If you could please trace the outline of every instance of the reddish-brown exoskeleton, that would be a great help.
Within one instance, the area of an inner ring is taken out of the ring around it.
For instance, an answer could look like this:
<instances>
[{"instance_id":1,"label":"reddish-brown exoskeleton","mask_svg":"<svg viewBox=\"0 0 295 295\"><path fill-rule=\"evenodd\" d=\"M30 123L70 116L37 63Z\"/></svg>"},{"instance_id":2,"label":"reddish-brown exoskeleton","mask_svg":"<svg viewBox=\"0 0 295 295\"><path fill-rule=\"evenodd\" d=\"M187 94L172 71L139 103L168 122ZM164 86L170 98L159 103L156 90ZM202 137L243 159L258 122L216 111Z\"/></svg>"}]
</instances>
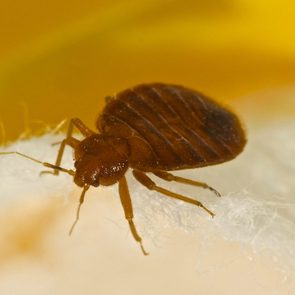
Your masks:
<instances>
[{"instance_id":1,"label":"reddish-brown exoskeleton","mask_svg":"<svg viewBox=\"0 0 295 295\"><path fill-rule=\"evenodd\" d=\"M175 193L157 185L145 173L151 173L167 181L174 181L192 185L212 190L216 195L221 196L216 190L204 183L172 175L166 171L201 167L218 164L235 158L243 149L246 141L244 132L236 115L200 93L180 86L156 83L145 85L140 85L122 92L108 99L107 103L96 124L98 133L91 130L83 124L81 120L76 118L71 120L66 137L61 143L55 165L42 162L17 152L16 153L42 164L47 167L53 168L56 175L61 171L72 175L76 184L83 188L77 213L76 219L69 233L71 233L79 218L80 208L84 200L85 194L89 187L102 185L107 186L119 183L119 193L122 205L134 239L139 243L144 254L148 254L142 246L142 240L134 226L132 204L125 176L126 172L130 167L136 180L149 189L157 191L167 196L201 207L213 217L213 213L197 200ZM65 145L71 146L74 150L75 170L68 170L60 167ZM72 133L75 126L85 138L81 141L73 137Z\"/></svg>"}]
</instances>

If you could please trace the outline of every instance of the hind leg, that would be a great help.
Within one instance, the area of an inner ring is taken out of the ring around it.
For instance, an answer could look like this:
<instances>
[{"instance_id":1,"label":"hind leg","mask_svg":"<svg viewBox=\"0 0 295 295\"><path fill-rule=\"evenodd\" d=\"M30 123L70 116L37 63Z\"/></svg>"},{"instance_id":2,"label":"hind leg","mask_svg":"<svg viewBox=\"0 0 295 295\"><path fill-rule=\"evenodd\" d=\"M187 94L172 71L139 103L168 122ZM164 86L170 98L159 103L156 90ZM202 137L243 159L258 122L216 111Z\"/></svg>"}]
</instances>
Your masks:
<instances>
[{"instance_id":1,"label":"hind leg","mask_svg":"<svg viewBox=\"0 0 295 295\"><path fill-rule=\"evenodd\" d=\"M156 171L152 173L160 178L161 178L167 181L173 181L177 182L191 185L201 187L205 189L208 189L212 191L219 197L221 197L221 194L216 190L210 186L205 183L193 180L180 177L167 172L161 171Z\"/></svg>"},{"instance_id":2,"label":"hind leg","mask_svg":"<svg viewBox=\"0 0 295 295\"><path fill-rule=\"evenodd\" d=\"M203 209L213 217L214 217L214 213L212 212L208 209L199 201L179 194L173 192L161 187L156 185L146 174L142 172L137 170L133 170L133 174L137 181L139 181L139 182L150 190L154 190L169 197L184 201L185 202L195 205L202 208Z\"/></svg>"}]
</instances>

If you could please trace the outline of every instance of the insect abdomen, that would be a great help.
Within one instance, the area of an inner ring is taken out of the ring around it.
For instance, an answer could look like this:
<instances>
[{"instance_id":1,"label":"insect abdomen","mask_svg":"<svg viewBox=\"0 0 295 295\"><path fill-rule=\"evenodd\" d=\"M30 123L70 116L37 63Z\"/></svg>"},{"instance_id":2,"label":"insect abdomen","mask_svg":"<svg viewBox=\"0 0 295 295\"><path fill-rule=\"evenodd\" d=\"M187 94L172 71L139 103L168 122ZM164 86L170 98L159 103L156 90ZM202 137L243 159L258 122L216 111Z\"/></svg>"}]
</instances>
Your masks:
<instances>
[{"instance_id":1,"label":"insect abdomen","mask_svg":"<svg viewBox=\"0 0 295 295\"><path fill-rule=\"evenodd\" d=\"M194 91L180 86L161 84L150 84L148 85L140 85L132 89L128 89L116 95L116 99L107 104L97 122L98 126L101 131L120 137L124 136L129 140L131 147L131 154L130 163L131 167L148 171L153 169L172 170L205 166L220 163L232 159L242 150L245 143L245 136L238 119L234 114L220 106L212 100ZM141 155L137 151L142 151Z\"/></svg>"}]
</instances>

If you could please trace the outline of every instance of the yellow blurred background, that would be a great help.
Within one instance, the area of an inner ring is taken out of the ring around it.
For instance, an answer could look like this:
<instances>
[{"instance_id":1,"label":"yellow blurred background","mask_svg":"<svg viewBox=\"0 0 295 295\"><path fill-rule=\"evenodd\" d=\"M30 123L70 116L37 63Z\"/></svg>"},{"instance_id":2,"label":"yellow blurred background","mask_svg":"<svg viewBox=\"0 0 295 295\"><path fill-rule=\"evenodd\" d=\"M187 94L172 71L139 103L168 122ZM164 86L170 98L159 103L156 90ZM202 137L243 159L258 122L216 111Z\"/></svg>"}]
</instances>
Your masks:
<instances>
[{"instance_id":1,"label":"yellow blurred background","mask_svg":"<svg viewBox=\"0 0 295 295\"><path fill-rule=\"evenodd\" d=\"M96 117L103 105L105 96L142 82L171 82L192 87L225 102L235 101L252 93L291 85L295 83L295 32L294 1L288 0L275 1L267 0L208 0L204 1L190 0L145 0L79 1L73 0L56 1L17 0L0 2L0 120L4 124L8 139L13 139L24 130L24 104L28 110L32 129L40 128L39 119L49 124L55 124L68 117L79 117L92 127Z\"/></svg>"}]
</instances>

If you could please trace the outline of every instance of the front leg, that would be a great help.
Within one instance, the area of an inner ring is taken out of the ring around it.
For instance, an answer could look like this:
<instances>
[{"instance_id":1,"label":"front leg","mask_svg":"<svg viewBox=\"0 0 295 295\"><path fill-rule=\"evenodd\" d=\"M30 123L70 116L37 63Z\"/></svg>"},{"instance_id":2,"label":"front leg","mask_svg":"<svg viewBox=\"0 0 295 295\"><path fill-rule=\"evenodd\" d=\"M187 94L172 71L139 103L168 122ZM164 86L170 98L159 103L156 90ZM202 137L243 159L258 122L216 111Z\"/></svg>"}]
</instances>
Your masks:
<instances>
[{"instance_id":1,"label":"front leg","mask_svg":"<svg viewBox=\"0 0 295 295\"><path fill-rule=\"evenodd\" d=\"M66 136L66 138L61 142L57 156L55 163L56 166L60 166L66 145L68 145L75 149L77 148L80 142L80 141L72 137L73 129L75 127L79 130L84 137L92 136L95 133L87 127L81 120L77 118L74 118L70 120L70 121ZM59 170L55 169L54 172L48 171L44 171L40 174L48 173L51 173L55 175L59 175Z\"/></svg>"}]
</instances>

